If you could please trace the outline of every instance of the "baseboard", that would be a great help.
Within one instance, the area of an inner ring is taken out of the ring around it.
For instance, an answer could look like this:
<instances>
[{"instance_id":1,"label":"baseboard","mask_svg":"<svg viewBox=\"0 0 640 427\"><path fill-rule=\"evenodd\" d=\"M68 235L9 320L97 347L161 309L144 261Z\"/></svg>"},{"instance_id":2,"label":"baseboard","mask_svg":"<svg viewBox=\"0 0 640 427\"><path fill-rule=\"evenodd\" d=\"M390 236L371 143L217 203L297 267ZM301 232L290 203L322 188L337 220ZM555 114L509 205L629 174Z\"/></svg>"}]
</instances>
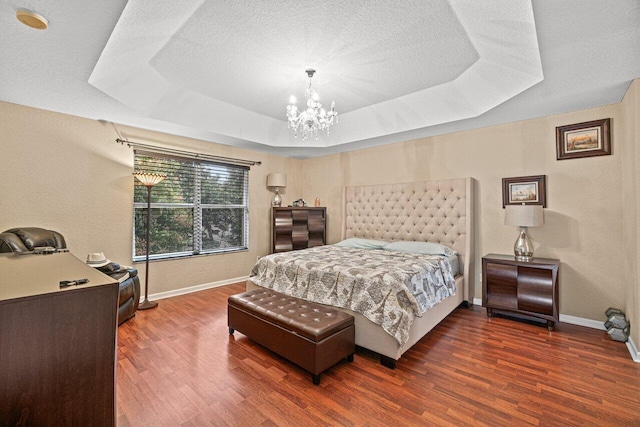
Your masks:
<instances>
[{"instance_id":1,"label":"baseboard","mask_svg":"<svg viewBox=\"0 0 640 427\"><path fill-rule=\"evenodd\" d=\"M590 319L583 318L567 315L560 314L559 321L565 323L587 327L600 330L606 330L604 326L604 322ZM474 298L473 303L475 305L482 306L482 299L478 298Z\"/></svg>"},{"instance_id":2,"label":"baseboard","mask_svg":"<svg viewBox=\"0 0 640 427\"><path fill-rule=\"evenodd\" d=\"M241 277L230 279L193 286L149 295L149 300L158 300L191 293L217 287L224 286L241 282L245 282L248 278L248 276ZM141 301L145 298L141 295Z\"/></svg>"},{"instance_id":3,"label":"baseboard","mask_svg":"<svg viewBox=\"0 0 640 427\"><path fill-rule=\"evenodd\" d=\"M628 349L634 362L639 363L640 363L640 354L637 347L631 338L632 337L629 337L627 342L626 343Z\"/></svg>"},{"instance_id":4,"label":"baseboard","mask_svg":"<svg viewBox=\"0 0 640 427\"><path fill-rule=\"evenodd\" d=\"M560 322L565 323L581 326L587 327L600 330L607 330L604 326L604 322L602 321L595 320L578 317L567 315L560 314L559 318Z\"/></svg>"},{"instance_id":5,"label":"baseboard","mask_svg":"<svg viewBox=\"0 0 640 427\"><path fill-rule=\"evenodd\" d=\"M599 330L607 330L604 326L604 322L595 320L566 315L561 314L559 318L560 322L587 327ZM632 359L635 363L640 363L640 352L633 341L630 336L626 344ZM482 300L478 298L473 298L473 304L475 305L482 306Z\"/></svg>"}]
</instances>

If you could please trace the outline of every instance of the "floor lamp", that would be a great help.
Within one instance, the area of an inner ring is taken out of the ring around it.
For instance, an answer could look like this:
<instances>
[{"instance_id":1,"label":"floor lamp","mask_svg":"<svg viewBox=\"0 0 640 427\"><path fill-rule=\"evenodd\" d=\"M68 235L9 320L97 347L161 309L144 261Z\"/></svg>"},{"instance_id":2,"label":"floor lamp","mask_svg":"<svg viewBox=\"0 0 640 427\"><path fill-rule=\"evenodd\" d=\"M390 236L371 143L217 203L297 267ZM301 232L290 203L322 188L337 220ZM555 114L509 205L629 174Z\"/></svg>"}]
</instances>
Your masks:
<instances>
[{"instance_id":1,"label":"floor lamp","mask_svg":"<svg viewBox=\"0 0 640 427\"><path fill-rule=\"evenodd\" d=\"M162 174L142 172L134 172L133 176L147 188L147 204L146 227L146 259L145 282L145 289L144 300L138 307L139 310L143 310L155 308L158 304L157 302L151 301L148 298L149 265L150 239L150 228L151 206L151 191L154 186L164 180L167 176L166 174Z\"/></svg>"}]
</instances>

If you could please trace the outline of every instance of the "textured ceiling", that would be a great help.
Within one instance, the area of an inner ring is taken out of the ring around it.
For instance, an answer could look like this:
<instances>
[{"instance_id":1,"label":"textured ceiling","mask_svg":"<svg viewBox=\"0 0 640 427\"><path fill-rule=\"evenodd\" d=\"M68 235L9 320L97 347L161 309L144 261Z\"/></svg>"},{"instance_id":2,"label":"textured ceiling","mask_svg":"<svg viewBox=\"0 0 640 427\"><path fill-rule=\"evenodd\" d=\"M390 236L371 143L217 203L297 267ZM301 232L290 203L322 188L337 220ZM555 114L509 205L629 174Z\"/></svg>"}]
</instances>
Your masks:
<instances>
[{"instance_id":1,"label":"textured ceiling","mask_svg":"<svg viewBox=\"0 0 640 427\"><path fill-rule=\"evenodd\" d=\"M419 1L410 8L399 9L395 3L379 3L373 8L361 1L321 2L312 18L320 25L309 25L308 9L299 6L300 0L271 3L263 2L251 7L239 2L226 2L223 9L218 2L203 2L176 30L150 61L152 67L172 84L282 121L289 95L302 92L307 83L306 68L313 67L319 70L313 82L325 100L339 99L342 114L453 80L478 60L479 56L449 4L442 1ZM146 10L157 1L152 1L147 5L139 4L139 8Z\"/></svg>"},{"instance_id":2,"label":"textured ceiling","mask_svg":"<svg viewBox=\"0 0 640 427\"><path fill-rule=\"evenodd\" d=\"M640 7L636 0L619 0L614 3L595 1L396 1L392 2L222 1L112 0L105 2L31 0L27 3L0 2L0 100L202 139L298 157L315 156L619 102L631 80L640 76ZM307 142L294 139L283 118L290 94L301 98L308 83L304 70L310 66L319 70L312 82L325 106L335 99L340 122L332 128L331 135ZM41 32L22 26L15 18L16 8L30 8L49 18L50 28Z\"/></svg>"},{"instance_id":3,"label":"textured ceiling","mask_svg":"<svg viewBox=\"0 0 640 427\"><path fill-rule=\"evenodd\" d=\"M332 135L301 143L307 146L329 147L477 116L543 80L531 5L527 2L514 3L506 9L498 2L419 1L403 9L386 3L326 1L312 14L319 25L310 27L306 16L314 3L297 1L270 3L204 2L200 0L183 0L178 10L173 0L137 0L128 3L89 80L94 86L142 115L248 140L266 145L283 147L299 145L285 123L285 106L290 95L305 88L305 68L312 67L318 70L315 88L323 99L336 101L341 123L332 129ZM163 27L141 32L140 21L161 23Z\"/></svg>"}]
</instances>

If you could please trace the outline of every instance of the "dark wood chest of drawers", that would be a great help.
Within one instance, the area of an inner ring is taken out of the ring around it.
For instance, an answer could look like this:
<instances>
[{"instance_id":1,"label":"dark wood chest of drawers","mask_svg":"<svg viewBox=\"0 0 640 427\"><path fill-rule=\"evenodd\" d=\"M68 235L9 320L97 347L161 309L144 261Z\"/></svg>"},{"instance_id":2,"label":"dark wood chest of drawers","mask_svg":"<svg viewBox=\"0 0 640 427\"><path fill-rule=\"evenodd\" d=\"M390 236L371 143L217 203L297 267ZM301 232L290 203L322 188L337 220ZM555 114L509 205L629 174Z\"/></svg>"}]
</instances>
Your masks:
<instances>
[{"instance_id":1,"label":"dark wood chest of drawers","mask_svg":"<svg viewBox=\"0 0 640 427\"><path fill-rule=\"evenodd\" d=\"M483 306L487 308L487 316L492 316L494 311L506 311L547 320L547 325L551 331L555 322L559 321L558 284L558 272L560 261L555 259L535 258L531 261L517 261L513 256L490 254L483 257L482 271L483 275Z\"/></svg>"},{"instance_id":2,"label":"dark wood chest of drawers","mask_svg":"<svg viewBox=\"0 0 640 427\"><path fill-rule=\"evenodd\" d=\"M272 210L272 252L275 253L308 248L325 244L326 207L274 207Z\"/></svg>"},{"instance_id":3,"label":"dark wood chest of drawers","mask_svg":"<svg viewBox=\"0 0 640 427\"><path fill-rule=\"evenodd\" d=\"M118 282L86 264L67 252L48 255L16 254L0 254L0 425L69 426L114 426L116 422L115 393ZM89 283L60 289L59 283L63 280L73 280L87 278Z\"/></svg>"}]
</instances>

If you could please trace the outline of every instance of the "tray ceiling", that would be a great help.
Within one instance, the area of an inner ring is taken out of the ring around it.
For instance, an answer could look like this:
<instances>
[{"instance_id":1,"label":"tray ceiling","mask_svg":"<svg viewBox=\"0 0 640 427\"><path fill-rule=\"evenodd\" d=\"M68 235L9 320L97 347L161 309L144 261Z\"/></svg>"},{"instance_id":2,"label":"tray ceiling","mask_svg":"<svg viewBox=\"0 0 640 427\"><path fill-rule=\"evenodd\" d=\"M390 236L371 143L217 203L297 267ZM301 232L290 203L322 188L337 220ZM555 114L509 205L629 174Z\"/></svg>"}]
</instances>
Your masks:
<instances>
[{"instance_id":1,"label":"tray ceiling","mask_svg":"<svg viewBox=\"0 0 640 427\"><path fill-rule=\"evenodd\" d=\"M159 0L118 0L87 4L78 0L55 2L32 0L29 6L49 19L49 29L41 32L24 27L14 18L18 3L0 5L0 47L6 60L0 66L0 96L1 100L149 129L297 157L309 157L618 102L632 79L640 77L640 12L636 1L617 1L616 8L606 7L597 1L418 1L370 2L251 1ZM308 80L304 71L308 66L318 70L312 82L326 107L334 100L340 117L330 134L305 142L295 138L284 120L290 94L302 99Z\"/></svg>"}]
</instances>

